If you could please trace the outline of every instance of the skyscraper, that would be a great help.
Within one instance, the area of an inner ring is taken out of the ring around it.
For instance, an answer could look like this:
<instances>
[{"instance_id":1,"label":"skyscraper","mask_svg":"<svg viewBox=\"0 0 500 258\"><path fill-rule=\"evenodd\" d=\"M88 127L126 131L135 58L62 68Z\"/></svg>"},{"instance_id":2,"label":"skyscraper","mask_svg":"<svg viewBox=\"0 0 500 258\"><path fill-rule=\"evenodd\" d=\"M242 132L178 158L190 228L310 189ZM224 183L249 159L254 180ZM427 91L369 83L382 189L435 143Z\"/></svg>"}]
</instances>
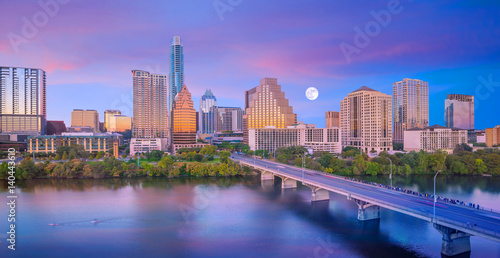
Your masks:
<instances>
[{"instance_id":1,"label":"skyscraper","mask_svg":"<svg viewBox=\"0 0 500 258\"><path fill-rule=\"evenodd\" d=\"M169 99L168 108L169 112L171 112L173 105L174 100L176 95L180 91L184 84L184 69L183 48L180 36L175 36L172 40L170 48L170 62L169 85Z\"/></svg>"},{"instance_id":2,"label":"skyscraper","mask_svg":"<svg viewBox=\"0 0 500 258\"><path fill-rule=\"evenodd\" d=\"M172 111L171 121L172 139L173 144L196 144L196 112L193 106L193 102L191 98L191 94L188 90L187 86L185 84L181 90L176 96L174 100Z\"/></svg>"},{"instance_id":3,"label":"skyscraper","mask_svg":"<svg viewBox=\"0 0 500 258\"><path fill-rule=\"evenodd\" d=\"M131 130L132 126L132 118L124 115L115 115L109 118L109 123L108 132L115 132L124 133Z\"/></svg>"},{"instance_id":4,"label":"skyscraper","mask_svg":"<svg viewBox=\"0 0 500 258\"><path fill-rule=\"evenodd\" d=\"M222 132L229 131L238 132L242 132L243 128L243 118L244 112L241 108L237 107L217 107L215 112L216 120L216 132Z\"/></svg>"},{"instance_id":5,"label":"skyscraper","mask_svg":"<svg viewBox=\"0 0 500 258\"><path fill-rule=\"evenodd\" d=\"M289 104L288 99L285 98L285 93L281 91L281 85L278 85L276 78L267 78L267 77L260 80L260 85L253 88L245 92L245 114L243 118L244 134L244 141L248 144L248 129L255 128L275 127L276 128L285 128L290 125L297 123L297 115L293 113L293 109Z\"/></svg>"},{"instance_id":6,"label":"skyscraper","mask_svg":"<svg viewBox=\"0 0 500 258\"><path fill-rule=\"evenodd\" d=\"M210 89L207 89L205 93L200 100L200 104L198 114L199 115L198 122L199 123L198 132L202 134L211 134L215 132L216 122L215 111L217 104L216 98L213 94Z\"/></svg>"},{"instance_id":7,"label":"skyscraper","mask_svg":"<svg viewBox=\"0 0 500 258\"><path fill-rule=\"evenodd\" d=\"M377 151L383 151L392 150L392 127L391 96L380 92L365 86L364 86L350 93L341 102L341 138L343 147L350 146L363 149L364 152Z\"/></svg>"},{"instance_id":8,"label":"skyscraper","mask_svg":"<svg viewBox=\"0 0 500 258\"><path fill-rule=\"evenodd\" d=\"M40 69L28 68L6 67L0 67L0 133L5 134L17 134L34 135L45 134L46 128L46 72Z\"/></svg>"},{"instance_id":9,"label":"skyscraper","mask_svg":"<svg viewBox=\"0 0 500 258\"><path fill-rule=\"evenodd\" d=\"M113 116L117 115L121 115L121 111L119 110L105 110L104 113L104 130L106 131L110 131L110 118Z\"/></svg>"},{"instance_id":10,"label":"skyscraper","mask_svg":"<svg viewBox=\"0 0 500 258\"><path fill-rule=\"evenodd\" d=\"M325 128L341 127L340 126L340 113L335 111L326 111L325 114Z\"/></svg>"},{"instance_id":11,"label":"skyscraper","mask_svg":"<svg viewBox=\"0 0 500 258\"><path fill-rule=\"evenodd\" d=\"M416 79L410 79L406 78L401 81L393 83L393 113L394 117L393 126L394 130L393 139L395 143L403 143L405 130L415 128L426 128L429 124L429 93L428 82Z\"/></svg>"},{"instance_id":12,"label":"skyscraper","mask_svg":"<svg viewBox=\"0 0 500 258\"><path fill-rule=\"evenodd\" d=\"M452 94L448 94L445 103L445 126L450 128L469 129L474 129L474 96L470 95Z\"/></svg>"},{"instance_id":13,"label":"skyscraper","mask_svg":"<svg viewBox=\"0 0 500 258\"><path fill-rule=\"evenodd\" d=\"M168 138L168 125L167 88L167 75L152 74L145 71L133 70L133 130L132 132L133 138Z\"/></svg>"},{"instance_id":14,"label":"skyscraper","mask_svg":"<svg viewBox=\"0 0 500 258\"><path fill-rule=\"evenodd\" d=\"M71 114L71 127L91 127L95 133L100 131L99 126L99 116L97 111L96 110L92 110L74 109Z\"/></svg>"}]
</instances>

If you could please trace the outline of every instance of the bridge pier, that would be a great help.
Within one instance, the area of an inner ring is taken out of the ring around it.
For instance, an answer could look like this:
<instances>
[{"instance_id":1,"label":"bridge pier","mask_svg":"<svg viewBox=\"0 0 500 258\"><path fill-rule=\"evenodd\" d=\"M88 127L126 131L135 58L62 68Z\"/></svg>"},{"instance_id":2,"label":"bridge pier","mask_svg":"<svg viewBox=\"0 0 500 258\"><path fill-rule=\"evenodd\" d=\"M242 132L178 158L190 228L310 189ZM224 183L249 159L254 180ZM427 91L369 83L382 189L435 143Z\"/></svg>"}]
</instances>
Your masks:
<instances>
[{"instance_id":1,"label":"bridge pier","mask_svg":"<svg viewBox=\"0 0 500 258\"><path fill-rule=\"evenodd\" d=\"M297 181L293 179L281 176L277 176L280 177L282 180L282 188L285 189L293 188L297 188Z\"/></svg>"},{"instance_id":2,"label":"bridge pier","mask_svg":"<svg viewBox=\"0 0 500 258\"><path fill-rule=\"evenodd\" d=\"M329 199L329 191L325 189L320 188L312 185L310 185L303 183L303 185L308 187L311 188L312 193L311 200L312 202L323 201L328 201Z\"/></svg>"},{"instance_id":3,"label":"bridge pier","mask_svg":"<svg viewBox=\"0 0 500 258\"><path fill-rule=\"evenodd\" d=\"M433 224L434 228L439 231L442 235L442 245L441 254L448 256L453 256L464 253L471 252L470 241L470 236L472 235L460 231L437 224Z\"/></svg>"},{"instance_id":4,"label":"bridge pier","mask_svg":"<svg viewBox=\"0 0 500 258\"><path fill-rule=\"evenodd\" d=\"M261 171L261 179L262 181L267 180L274 180L274 174L272 172L266 171Z\"/></svg>"},{"instance_id":5,"label":"bridge pier","mask_svg":"<svg viewBox=\"0 0 500 258\"><path fill-rule=\"evenodd\" d=\"M358 220L363 221L371 220L380 219L380 207L367 202L355 199L353 199L358 206Z\"/></svg>"}]
</instances>

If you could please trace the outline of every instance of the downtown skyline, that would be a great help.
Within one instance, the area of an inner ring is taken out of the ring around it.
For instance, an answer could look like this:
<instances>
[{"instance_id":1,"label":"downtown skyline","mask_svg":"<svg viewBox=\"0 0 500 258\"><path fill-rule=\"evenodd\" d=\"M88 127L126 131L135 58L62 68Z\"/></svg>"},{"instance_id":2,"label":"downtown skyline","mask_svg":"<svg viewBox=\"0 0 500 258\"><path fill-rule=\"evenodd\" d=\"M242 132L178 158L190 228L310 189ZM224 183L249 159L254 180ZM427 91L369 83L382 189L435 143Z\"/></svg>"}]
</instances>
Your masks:
<instances>
[{"instance_id":1,"label":"downtown skyline","mask_svg":"<svg viewBox=\"0 0 500 258\"><path fill-rule=\"evenodd\" d=\"M360 4L343 2L319 1L313 5L255 1L245 1L224 14L222 21L211 1L203 2L195 9L189 8L189 4L172 3L164 4L149 2L141 7L129 2L110 10L109 18L99 18L109 3L95 3L102 9L94 9L89 14L79 9L80 3L70 1L59 7L58 12L41 27L33 38L14 49L6 36L0 42L0 65L41 68L47 72L47 120L63 120L69 125L72 108L95 109L101 114L107 109L120 109L124 115L132 116L132 85L130 79L130 70L138 69L168 75L170 41L173 36L181 36L184 48L185 81L193 95L193 100L196 104L205 90L210 87L220 103L226 106L244 107L244 91L255 86L257 80L264 77L277 77L299 120L323 127L325 111L340 111L340 100L359 87L364 85L392 96L392 84L405 78L417 79L429 82L429 124L444 124L444 100L447 94L464 94L475 95L478 90L481 96L476 96L476 128L481 129L497 125L500 114L487 112L497 107L495 101L500 95L496 82L500 81L498 57L499 33L493 2L466 2L454 8L448 8L446 3L420 3L400 1L400 12L391 16L390 22L347 62L339 46L343 41L352 45L356 34L355 27L364 28L367 23L376 20L371 12L379 13L387 8L388 1ZM45 10L40 6L17 3L6 3L10 10L16 10L1 18L1 29L5 35L11 32L21 35L24 17L30 20L34 13ZM305 90L312 86L319 89L319 98L314 101L315 109L310 109L311 102L305 98ZM126 20L126 13L134 8L152 9ZM350 7L345 14L335 10L340 6ZM41 53L39 60L32 58L35 52ZM266 13L278 12L275 17L267 17ZM479 11L466 12L471 6ZM160 16L161 11L167 11L167 17ZM143 25L151 25L145 31L141 31ZM262 17L256 24L253 19L257 16ZM85 24L90 15L96 18ZM292 27L295 32L292 36L288 33ZM415 20L419 15L426 18ZM433 36L441 39L436 43Z\"/></svg>"}]
</instances>

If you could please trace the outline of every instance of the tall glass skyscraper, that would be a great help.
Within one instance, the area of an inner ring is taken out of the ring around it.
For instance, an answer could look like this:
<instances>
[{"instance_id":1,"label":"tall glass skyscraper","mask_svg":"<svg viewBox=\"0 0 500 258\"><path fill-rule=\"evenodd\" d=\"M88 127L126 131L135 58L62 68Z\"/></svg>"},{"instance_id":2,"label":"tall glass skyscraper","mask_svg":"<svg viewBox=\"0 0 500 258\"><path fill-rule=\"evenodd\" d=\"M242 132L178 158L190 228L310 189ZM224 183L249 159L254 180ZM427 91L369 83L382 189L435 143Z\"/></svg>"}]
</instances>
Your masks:
<instances>
[{"instance_id":1,"label":"tall glass skyscraper","mask_svg":"<svg viewBox=\"0 0 500 258\"><path fill-rule=\"evenodd\" d=\"M450 128L469 129L474 129L474 96L470 95L454 94L448 94L445 103L445 126Z\"/></svg>"},{"instance_id":2,"label":"tall glass skyscraper","mask_svg":"<svg viewBox=\"0 0 500 258\"><path fill-rule=\"evenodd\" d=\"M393 83L393 129L394 127L393 140L396 143L403 143L404 139L404 130L415 128L424 128L429 126L429 93L428 82L416 79L410 79L406 78L401 81Z\"/></svg>"},{"instance_id":3,"label":"tall glass skyscraper","mask_svg":"<svg viewBox=\"0 0 500 258\"><path fill-rule=\"evenodd\" d=\"M169 101L168 107L170 113L172 110L173 104L175 97L184 85L184 65L183 52L183 48L180 36L175 36L172 40L170 48L170 62L169 85Z\"/></svg>"},{"instance_id":4,"label":"tall glass skyscraper","mask_svg":"<svg viewBox=\"0 0 500 258\"><path fill-rule=\"evenodd\" d=\"M198 114L199 116L198 120L199 126L199 133L204 134L211 134L215 132L216 124L215 110L217 105L217 101L215 96L213 94L210 89L207 89L205 93L200 100L200 105Z\"/></svg>"},{"instance_id":5,"label":"tall glass skyscraper","mask_svg":"<svg viewBox=\"0 0 500 258\"><path fill-rule=\"evenodd\" d=\"M196 112L193 106L193 102L191 98L191 94L188 90L186 85L184 85L177 95L174 100L171 116L171 130L172 142L174 145L183 144L196 144Z\"/></svg>"},{"instance_id":6,"label":"tall glass skyscraper","mask_svg":"<svg viewBox=\"0 0 500 258\"><path fill-rule=\"evenodd\" d=\"M0 133L5 134L38 135L45 134L46 126L46 72L40 69L9 67L0 67Z\"/></svg>"}]
</instances>

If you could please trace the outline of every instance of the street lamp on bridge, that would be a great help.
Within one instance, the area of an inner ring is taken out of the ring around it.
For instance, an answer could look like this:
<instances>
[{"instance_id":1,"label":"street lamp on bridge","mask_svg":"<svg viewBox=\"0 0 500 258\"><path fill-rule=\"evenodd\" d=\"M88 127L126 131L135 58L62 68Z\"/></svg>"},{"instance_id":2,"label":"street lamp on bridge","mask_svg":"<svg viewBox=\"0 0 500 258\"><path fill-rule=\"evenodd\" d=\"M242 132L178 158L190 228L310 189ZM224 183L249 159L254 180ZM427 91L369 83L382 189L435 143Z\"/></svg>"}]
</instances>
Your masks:
<instances>
[{"instance_id":1,"label":"street lamp on bridge","mask_svg":"<svg viewBox=\"0 0 500 258\"><path fill-rule=\"evenodd\" d=\"M436 206L436 200L437 202L436 193L436 179L437 175L442 171L441 170L437 171L437 172L434 177L434 200L433 217L433 221L435 224L436 220L435 216Z\"/></svg>"},{"instance_id":2,"label":"street lamp on bridge","mask_svg":"<svg viewBox=\"0 0 500 258\"><path fill-rule=\"evenodd\" d=\"M391 191L393 186L392 181L392 166L393 168L392 164L392 160L388 157L385 157L390 161L391 166L390 179L391 187Z\"/></svg>"}]
</instances>

